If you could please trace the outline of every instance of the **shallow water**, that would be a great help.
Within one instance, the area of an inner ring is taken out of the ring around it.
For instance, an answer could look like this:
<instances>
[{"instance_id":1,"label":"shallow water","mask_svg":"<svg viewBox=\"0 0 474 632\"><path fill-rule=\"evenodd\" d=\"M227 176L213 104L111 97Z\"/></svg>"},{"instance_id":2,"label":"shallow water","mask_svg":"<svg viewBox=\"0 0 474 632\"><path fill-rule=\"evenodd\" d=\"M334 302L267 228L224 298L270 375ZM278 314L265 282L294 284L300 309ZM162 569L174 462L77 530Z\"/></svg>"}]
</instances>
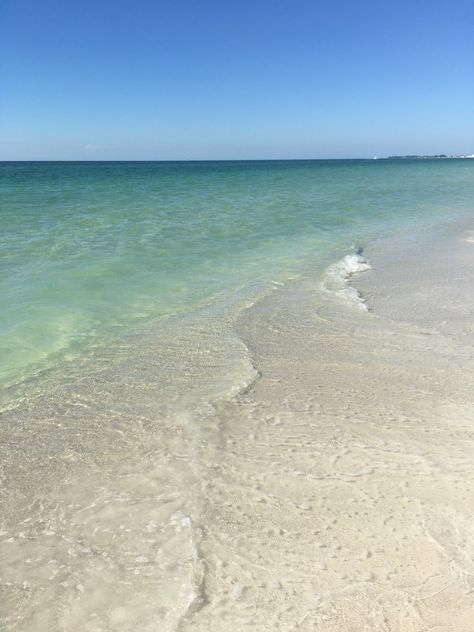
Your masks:
<instances>
[{"instance_id":1,"label":"shallow water","mask_svg":"<svg viewBox=\"0 0 474 632\"><path fill-rule=\"evenodd\" d=\"M43 221L50 231L32 250L42 263L35 272L34 257L19 270L18 339L37 324L37 332L17 351L5 327L13 360L4 378L10 384L2 417L2 562L0 618L6 631L255 630L280 629L399 629L420 631L434 624L463 631L471 613L469 550L465 549L472 505L472 344L455 333L464 332L468 309L454 332L435 319L438 282L463 266L451 253L463 252L464 279L471 279L468 243L458 241L472 202L473 162L380 163L352 162L171 165L39 165L43 190L64 185L61 170L71 169L69 186L79 200L101 199L108 205L91 237L78 237L76 217L57 207L54 221L38 220L31 194L31 241ZM28 307L33 294L49 306L54 286L57 314L70 309L75 318L61 345L47 310L40 327ZM13 262L32 254L20 234L28 228L10 214ZM147 189L147 222L127 220L124 202ZM429 288L431 309L419 310L407 299L410 287ZM25 204L28 197L18 173L8 185ZM436 251L439 274L416 276ZM155 226L152 247L137 245L145 226ZM99 221L99 202L85 212L89 222ZM157 180L163 189L152 207L149 194ZM52 264L49 249L59 242L63 251ZM15 275L3 279L12 298ZM41 358L24 349L37 350L36 339L43 343ZM195 209L208 209L208 215L192 219ZM93 169L105 170L98 184ZM172 291L173 280L184 292Z\"/></svg>"},{"instance_id":2,"label":"shallow water","mask_svg":"<svg viewBox=\"0 0 474 632\"><path fill-rule=\"evenodd\" d=\"M74 361L90 347L106 344L158 317L189 311L229 297L239 290L250 295L266 290L272 280L280 281L308 266L320 273L332 257L334 261L381 232L389 233L402 225L430 223L439 218L469 211L474 189L474 163L466 160L434 161L297 161L200 163L1 163L0 294L3 300L0 315L0 384L13 385L65 360Z\"/></svg>"}]
</instances>

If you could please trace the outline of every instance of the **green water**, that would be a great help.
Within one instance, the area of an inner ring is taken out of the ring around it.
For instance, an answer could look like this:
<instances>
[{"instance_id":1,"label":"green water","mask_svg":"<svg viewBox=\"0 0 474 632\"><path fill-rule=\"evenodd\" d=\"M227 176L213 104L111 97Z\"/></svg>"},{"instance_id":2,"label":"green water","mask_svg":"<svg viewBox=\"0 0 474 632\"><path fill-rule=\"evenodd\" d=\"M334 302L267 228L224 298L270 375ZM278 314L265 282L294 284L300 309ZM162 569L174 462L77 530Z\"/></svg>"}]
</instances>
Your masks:
<instances>
[{"instance_id":1,"label":"green water","mask_svg":"<svg viewBox=\"0 0 474 632\"><path fill-rule=\"evenodd\" d=\"M214 303L237 293L255 292L273 280L283 279L304 269L320 272L332 257L339 256L381 234L437 222L471 212L474 207L474 160L418 161L296 161L218 162L0 163L1 190L0 233L0 385L13 385L65 359L74 359L91 346L110 344L114 338L152 319Z\"/></svg>"}]
</instances>

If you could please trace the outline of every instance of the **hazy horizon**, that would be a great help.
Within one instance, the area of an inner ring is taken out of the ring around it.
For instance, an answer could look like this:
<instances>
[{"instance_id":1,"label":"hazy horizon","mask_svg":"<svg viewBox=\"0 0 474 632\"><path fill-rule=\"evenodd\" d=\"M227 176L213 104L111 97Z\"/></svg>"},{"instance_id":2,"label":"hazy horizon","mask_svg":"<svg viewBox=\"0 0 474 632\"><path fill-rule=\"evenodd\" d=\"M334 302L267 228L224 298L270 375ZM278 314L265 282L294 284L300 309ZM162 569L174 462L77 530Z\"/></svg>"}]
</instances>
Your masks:
<instances>
[{"instance_id":1,"label":"hazy horizon","mask_svg":"<svg viewBox=\"0 0 474 632\"><path fill-rule=\"evenodd\" d=\"M348 157L344 156L334 157L298 157L288 158L284 157L278 158L271 157L253 158L196 158L188 159L184 158L168 159L161 159L157 158L143 159L118 158L108 159L94 159L90 158L74 159L8 159L0 158L0 162L109 162L265 162L280 161L284 162L301 161L341 161L352 160L356 161L381 160L398 159L396 158L408 159L412 157L415 159L462 159L472 158L469 152L462 154L454 154L443 152L436 154L415 153L411 154L392 154L385 156L366 156Z\"/></svg>"}]
</instances>

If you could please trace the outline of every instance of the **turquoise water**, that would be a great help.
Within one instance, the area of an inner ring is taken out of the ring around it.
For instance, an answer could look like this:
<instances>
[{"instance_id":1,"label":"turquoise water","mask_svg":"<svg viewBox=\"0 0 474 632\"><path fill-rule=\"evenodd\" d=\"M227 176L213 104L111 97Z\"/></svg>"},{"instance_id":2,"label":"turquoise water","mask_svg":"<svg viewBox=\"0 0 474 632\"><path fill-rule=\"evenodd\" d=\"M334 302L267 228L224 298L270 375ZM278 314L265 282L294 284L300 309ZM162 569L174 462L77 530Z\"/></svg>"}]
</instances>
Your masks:
<instances>
[{"instance_id":1,"label":"turquoise water","mask_svg":"<svg viewBox=\"0 0 474 632\"><path fill-rule=\"evenodd\" d=\"M153 319L215 303L237 293L257 292L272 280L281 280L304 269L318 273L333 259L383 233L428 224L471 212L474 205L474 161L464 160L418 161L293 161L219 162L1 163L0 294L3 300L0 315L0 385L13 385L65 359L74 359L93 346L110 344L115 338Z\"/></svg>"}]
</instances>

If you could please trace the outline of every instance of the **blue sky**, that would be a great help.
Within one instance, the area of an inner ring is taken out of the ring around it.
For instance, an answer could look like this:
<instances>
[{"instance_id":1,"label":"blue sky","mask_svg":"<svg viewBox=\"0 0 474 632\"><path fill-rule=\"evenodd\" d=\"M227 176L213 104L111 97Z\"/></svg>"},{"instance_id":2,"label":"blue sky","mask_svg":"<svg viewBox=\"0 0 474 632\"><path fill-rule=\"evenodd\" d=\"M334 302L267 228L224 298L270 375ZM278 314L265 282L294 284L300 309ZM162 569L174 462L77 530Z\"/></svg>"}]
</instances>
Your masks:
<instances>
[{"instance_id":1,"label":"blue sky","mask_svg":"<svg viewBox=\"0 0 474 632\"><path fill-rule=\"evenodd\" d=\"M0 159L194 159L368 157L399 153L474 153L474 3L470 0L350 0L244 0L233 2L222 0L2 0L0 36Z\"/></svg>"}]
</instances>

